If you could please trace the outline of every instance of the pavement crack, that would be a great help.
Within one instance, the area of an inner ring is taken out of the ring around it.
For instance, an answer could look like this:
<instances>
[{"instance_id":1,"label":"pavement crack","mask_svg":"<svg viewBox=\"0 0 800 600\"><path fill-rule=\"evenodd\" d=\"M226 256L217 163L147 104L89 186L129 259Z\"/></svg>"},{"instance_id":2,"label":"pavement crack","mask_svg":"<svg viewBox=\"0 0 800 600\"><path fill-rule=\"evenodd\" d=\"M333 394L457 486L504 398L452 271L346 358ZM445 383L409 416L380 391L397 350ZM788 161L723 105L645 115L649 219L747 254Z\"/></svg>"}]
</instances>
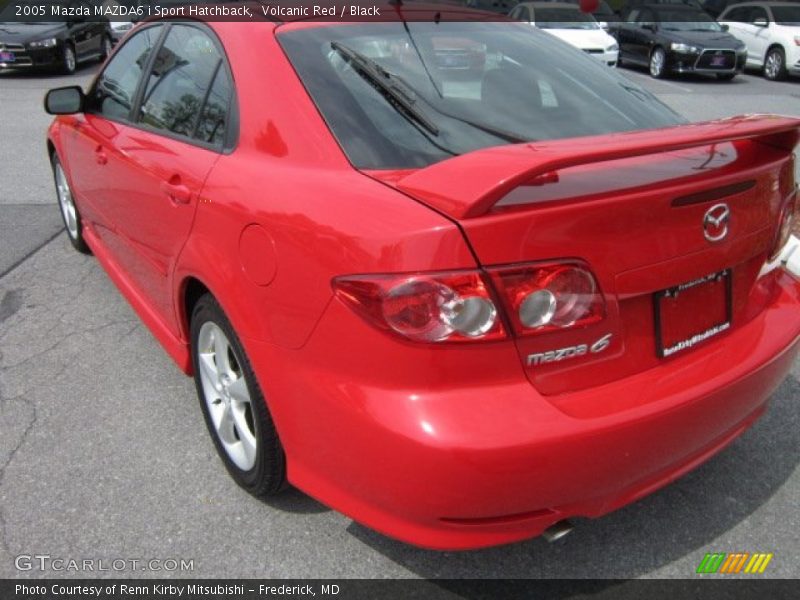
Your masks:
<instances>
[{"instance_id":1,"label":"pavement crack","mask_svg":"<svg viewBox=\"0 0 800 600\"><path fill-rule=\"evenodd\" d=\"M0 391L0 403L5 404L12 402L19 402L31 409L32 417L20 436L16 444L12 447L6 460L0 466L0 490L4 488L5 477L7 469L13 461L17 453L24 444L37 422L38 418L38 414L35 404L27 399L22 395L6 399L3 398ZM0 501L0 545L10 556L11 552L8 537L7 525L4 513L4 505Z\"/></svg>"},{"instance_id":2,"label":"pavement crack","mask_svg":"<svg viewBox=\"0 0 800 600\"><path fill-rule=\"evenodd\" d=\"M41 357L54 350L74 336L100 332L116 326L127 325L131 325L133 329L124 333L121 337L124 337L129 334L138 326L139 322L134 319L123 319L109 322L99 326L76 330L65 334L58 340L44 348L35 352L19 361L0 366L0 372L17 368L33 360ZM54 326L50 331L54 330L58 326Z\"/></svg>"}]
</instances>

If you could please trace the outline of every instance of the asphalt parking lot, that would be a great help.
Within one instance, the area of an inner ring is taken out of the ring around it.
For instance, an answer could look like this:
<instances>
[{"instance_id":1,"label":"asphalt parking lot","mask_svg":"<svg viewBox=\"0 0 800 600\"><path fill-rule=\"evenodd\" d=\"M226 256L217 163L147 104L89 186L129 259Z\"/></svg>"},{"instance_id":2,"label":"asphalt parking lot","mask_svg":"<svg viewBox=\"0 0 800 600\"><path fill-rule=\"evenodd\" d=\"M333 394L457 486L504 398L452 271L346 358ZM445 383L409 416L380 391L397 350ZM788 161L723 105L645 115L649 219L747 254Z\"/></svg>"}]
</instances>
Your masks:
<instances>
[{"instance_id":1,"label":"asphalt parking lot","mask_svg":"<svg viewBox=\"0 0 800 600\"><path fill-rule=\"evenodd\" d=\"M88 82L97 67L82 68L74 78L0 74L0 577L82 576L92 574L18 571L13 564L16 556L40 554L73 559L182 559L194 561L192 572L104 572L100 576L286 577L561 578L690 578L706 552L771 552L775 555L764 576L800 578L800 517L797 500L800 496L800 361L773 397L769 414L723 453L664 490L602 519L579 521L573 534L554 544L539 539L494 549L462 553L429 552L392 541L292 490L268 504L253 499L234 485L216 455L198 407L192 382L178 371L93 259L74 253L62 231L43 139L49 119L40 106L46 88ZM729 83L700 78L654 81L643 71L624 70L625 75L648 88L692 121L749 112L776 112L800 116L800 81L772 83L746 73Z\"/></svg>"}]
</instances>

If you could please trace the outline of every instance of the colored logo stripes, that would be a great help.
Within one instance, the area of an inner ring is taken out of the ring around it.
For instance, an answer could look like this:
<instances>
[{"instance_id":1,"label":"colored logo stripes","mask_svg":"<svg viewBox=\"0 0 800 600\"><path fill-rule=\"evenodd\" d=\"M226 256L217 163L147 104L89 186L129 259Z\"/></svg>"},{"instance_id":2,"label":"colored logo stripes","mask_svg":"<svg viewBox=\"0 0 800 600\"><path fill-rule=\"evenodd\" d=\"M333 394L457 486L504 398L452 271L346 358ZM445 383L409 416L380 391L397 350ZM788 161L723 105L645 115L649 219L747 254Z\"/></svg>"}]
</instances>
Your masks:
<instances>
[{"instance_id":1,"label":"colored logo stripes","mask_svg":"<svg viewBox=\"0 0 800 600\"><path fill-rule=\"evenodd\" d=\"M747 573L749 574L764 573L769 563L773 557L773 553L706 553L696 572L700 574L710 574L714 573L729 574Z\"/></svg>"}]
</instances>

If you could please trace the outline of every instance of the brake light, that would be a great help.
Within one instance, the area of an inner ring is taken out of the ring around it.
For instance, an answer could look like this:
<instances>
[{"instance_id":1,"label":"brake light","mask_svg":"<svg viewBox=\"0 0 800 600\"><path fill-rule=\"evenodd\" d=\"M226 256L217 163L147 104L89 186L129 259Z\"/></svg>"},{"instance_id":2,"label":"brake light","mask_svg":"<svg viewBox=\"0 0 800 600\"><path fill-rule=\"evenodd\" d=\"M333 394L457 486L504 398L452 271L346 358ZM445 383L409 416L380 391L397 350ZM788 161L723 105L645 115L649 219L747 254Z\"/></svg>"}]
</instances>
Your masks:
<instances>
[{"instance_id":1,"label":"brake light","mask_svg":"<svg viewBox=\"0 0 800 600\"><path fill-rule=\"evenodd\" d=\"M797 209L797 192L786 201L781 211L778 232L774 246L770 256L770 260L774 260L779 254L789 240L795 221Z\"/></svg>"},{"instance_id":2,"label":"brake light","mask_svg":"<svg viewBox=\"0 0 800 600\"><path fill-rule=\"evenodd\" d=\"M396 275L345 276L334 279L333 284L336 295L362 317L376 327L393 332L413 341L424 342L459 342L477 340L493 340L506 338L506 333L498 314L498 310L480 273L474 271Z\"/></svg>"},{"instance_id":3,"label":"brake light","mask_svg":"<svg viewBox=\"0 0 800 600\"><path fill-rule=\"evenodd\" d=\"M490 270L492 278L505 302L507 311L517 335L530 335L590 325L602 320L606 313L605 301L594 276L588 268L579 263L541 263Z\"/></svg>"},{"instance_id":4,"label":"brake light","mask_svg":"<svg viewBox=\"0 0 800 600\"><path fill-rule=\"evenodd\" d=\"M482 271L451 272L387 275L362 275L338 277L332 281L336 296L372 325L418 342L457 342L504 339L508 336L494 295ZM515 334L528 335L591 325L605 319L606 310L605 301L594 276L586 266L576 261L539 263L494 268L487 270L502 301Z\"/></svg>"}]
</instances>

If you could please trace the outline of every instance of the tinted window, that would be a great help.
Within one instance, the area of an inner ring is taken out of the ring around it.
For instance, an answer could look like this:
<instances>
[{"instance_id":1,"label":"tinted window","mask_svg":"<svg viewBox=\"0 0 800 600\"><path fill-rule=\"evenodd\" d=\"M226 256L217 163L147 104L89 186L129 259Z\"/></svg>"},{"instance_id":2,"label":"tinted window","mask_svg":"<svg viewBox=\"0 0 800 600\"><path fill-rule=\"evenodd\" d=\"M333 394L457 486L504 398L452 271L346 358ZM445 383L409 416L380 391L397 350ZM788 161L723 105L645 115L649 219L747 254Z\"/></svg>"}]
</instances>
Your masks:
<instances>
[{"instance_id":1,"label":"tinted window","mask_svg":"<svg viewBox=\"0 0 800 600\"><path fill-rule=\"evenodd\" d=\"M201 115L195 135L195 139L214 145L222 145L225 138L228 109L232 95L232 86L226 68L219 68Z\"/></svg>"},{"instance_id":2,"label":"tinted window","mask_svg":"<svg viewBox=\"0 0 800 600\"><path fill-rule=\"evenodd\" d=\"M689 10L681 10L659 9L656 13L656 20L662 24L663 29L670 31L721 31L720 25L711 16L704 12Z\"/></svg>"},{"instance_id":3,"label":"tinted window","mask_svg":"<svg viewBox=\"0 0 800 600\"><path fill-rule=\"evenodd\" d=\"M536 25L541 28L548 29L599 29L599 26L593 16L576 9L568 8L560 8L540 7L535 10L534 17Z\"/></svg>"},{"instance_id":4,"label":"tinted window","mask_svg":"<svg viewBox=\"0 0 800 600\"><path fill-rule=\"evenodd\" d=\"M762 19L768 22L768 17L767 13L765 9L761 7L753 7L751 12L750 17L751 22L753 22L757 19Z\"/></svg>"},{"instance_id":5,"label":"tinted window","mask_svg":"<svg viewBox=\"0 0 800 600\"><path fill-rule=\"evenodd\" d=\"M781 25L796 26L800 26L800 6L792 6L784 5L782 6L772 6L771 8L775 21ZM795 40L796 44L798 39L796 36Z\"/></svg>"},{"instance_id":6,"label":"tinted window","mask_svg":"<svg viewBox=\"0 0 800 600\"><path fill-rule=\"evenodd\" d=\"M750 21L748 17L750 13L750 7L738 7L740 8L735 8L727 12L722 18L724 20L745 23L749 23Z\"/></svg>"},{"instance_id":7,"label":"tinted window","mask_svg":"<svg viewBox=\"0 0 800 600\"><path fill-rule=\"evenodd\" d=\"M576 49L565 48L553 53L551 34L514 22L446 22L442 21L345 25L283 31L277 36L327 123L352 162L360 168L409 168L425 165L480 148L521 141L554 139L664 126L682 122L677 115L635 84ZM365 74L365 64L373 65L372 82ZM358 53L362 60L347 59L347 51Z\"/></svg>"},{"instance_id":8,"label":"tinted window","mask_svg":"<svg viewBox=\"0 0 800 600\"><path fill-rule=\"evenodd\" d=\"M108 118L120 120L128 118L131 110L137 86L151 51L162 32L164 26L158 25L143 30L131 36L108 64L100 75L90 96L88 112L99 113Z\"/></svg>"},{"instance_id":9,"label":"tinted window","mask_svg":"<svg viewBox=\"0 0 800 600\"><path fill-rule=\"evenodd\" d=\"M183 25L173 25L155 59L143 96L138 120L151 127L190 137L194 134L207 93L214 77L222 63L222 56L211 38L199 28Z\"/></svg>"}]
</instances>

